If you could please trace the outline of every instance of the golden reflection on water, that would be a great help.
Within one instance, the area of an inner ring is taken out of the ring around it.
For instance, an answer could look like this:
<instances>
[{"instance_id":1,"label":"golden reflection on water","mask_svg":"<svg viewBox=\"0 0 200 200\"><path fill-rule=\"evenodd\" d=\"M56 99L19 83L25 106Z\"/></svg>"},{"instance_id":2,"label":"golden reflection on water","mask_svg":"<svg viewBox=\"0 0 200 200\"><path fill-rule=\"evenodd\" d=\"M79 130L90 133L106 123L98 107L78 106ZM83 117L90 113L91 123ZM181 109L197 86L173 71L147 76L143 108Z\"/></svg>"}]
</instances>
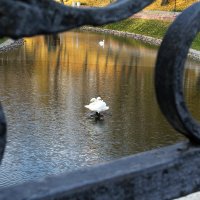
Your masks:
<instances>
[{"instance_id":1,"label":"golden reflection on water","mask_svg":"<svg viewBox=\"0 0 200 200\"><path fill-rule=\"evenodd\" d=\"M104 89L102 82L106 79L115 77L115 82L120 82L122 77L121 74L122 72L124 77L129 77L134 67L143 66L153 66L155 61L155 51L148 50L144 47L139 45L136 42L136 48L132 52L132 45L128 45L118 42L118 40L113 40L109 38L106 41L104 49L98 45L99 35L92 35L88 33L70 32L66 35L54 36L39 37L32 39L26 39L26 52L30 53L34 57L35 63L33 61L34 74L36 74L38 90L45 92L49 90L50 85L48 80L54 79L54 81L61 81L63 76L76 76L81 73L82 77L82 84L88 86L83 89L91 91L94 82L90 80L95 80L97 92L98 93ZM138 68L138 74L143 80L143 73L140 73ZM38 60L43 60L42 65L38 65ZM140 57L144 57L145 55L146 59L140 59Z\"/></svg>"},{"instance_id":2,"label":"golden reflection on water","mask_svg":"<svg viewBox=\"0 0 200 200\"><path fill-rule=\"evenodd\" d=\"M199 62L191 61L189 62L188 60L187 66L186 64L187 68L185 71L184 87L185 87L184 91L186 100L189 110L195 119L200 121L200 64Z\"/></svg>"},{"instance_id":3,"label":"golden reflection on water","mask_svg":"<svg viewBox=\"0 0 200 200\"><path fill-rule=\"evenodd\" d=\"M170 144L184 139L181 135L175 132L169 125L161 114L156 102L153 83L155 60L157 49L130 39L92 33L75 31L55 36L41 36L33 38L27 38L24 47L5 53L0 54L0 86L1 100L5 108L9 126L7 151L1 167L2 175L0 173L0 185L7 185L44 176L50 174L56 174L68 170L70 171L81 167L111 160L135 153ZM200 108L199 97L199 64L188 60L185 76L185 91L188 104L195 116L200 116L196 108ZM89 103L90 98L100 96L109 104L110 109L103 122L95 122L87 118L88 112L83 106ZM106 42L103 47L98 44L103 38ZM11 170L15 174L9 174Z\"/></svg>"}]
</instances>

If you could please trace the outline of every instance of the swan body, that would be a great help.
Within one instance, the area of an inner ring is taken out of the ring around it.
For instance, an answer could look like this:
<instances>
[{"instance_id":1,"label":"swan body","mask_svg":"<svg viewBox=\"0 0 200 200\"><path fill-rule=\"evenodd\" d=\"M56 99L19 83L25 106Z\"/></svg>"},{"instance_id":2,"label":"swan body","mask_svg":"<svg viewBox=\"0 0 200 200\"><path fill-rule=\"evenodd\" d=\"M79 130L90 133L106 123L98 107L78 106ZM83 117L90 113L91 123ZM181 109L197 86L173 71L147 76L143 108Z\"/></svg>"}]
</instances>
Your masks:
<instances>
[{"instance_id":1,"label":"swan body","mask_svg":"<svg viewBox=\"0 0 200 200\"><path fill-rule=\"evenodd\" d=\"M102 97L96 97L98 98L93 98L90 100L90 104L89 105L85 105L85 108L87 108L92 111L95 112L96 112L97 115L100 116L100 113L109 109L109 108L106 104L101 98Z\"/></svg>"},{"instance_id":2,"label":"swan body","mask_svg":"<svg viewBox=\"0 0 200 200\"><path fill-rule=\"evenodd\" d=\"M99 42L100 47L101 46L104 46L104 40L103 40Z\"/></svg>"}]
</instances>

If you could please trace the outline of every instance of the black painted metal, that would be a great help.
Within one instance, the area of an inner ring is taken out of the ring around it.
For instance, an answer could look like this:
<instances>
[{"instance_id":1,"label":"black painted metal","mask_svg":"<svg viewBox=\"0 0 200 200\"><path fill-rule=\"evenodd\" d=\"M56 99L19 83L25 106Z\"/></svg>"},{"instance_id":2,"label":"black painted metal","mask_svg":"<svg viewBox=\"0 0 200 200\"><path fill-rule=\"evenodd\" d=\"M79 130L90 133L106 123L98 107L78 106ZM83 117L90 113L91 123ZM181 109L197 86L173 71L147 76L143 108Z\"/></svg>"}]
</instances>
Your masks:
<instances>
[{"instance_id":1,"label":"black painted metal","mask_svg":"<svg viewBox=\"0 0 200 200\"><path fill-rule=\"evenodd\" d=\"M192 141L195 142L200 143L200 126L198 122L192 117L186 105L184 98L183 86L184 66L189 48L193 40L200 29L200 3L196 3L190 7L180 14L174 22L169 28L164 38L158 53L155 72L155 83L157 98L158 102L163 113L175 129L186 136Z\"/></svg>"},{"instance_id":2,"label":"black painted metal","mask_svg":"<svg viewBox=\"0 0 200 200\"><path fill-rule=\"evenodd\" d=\"M84 25L94 25L96 26L118 21L127 18L141 10L154 1L155 0L121 0L109 5L110 6L99 8L78 8L65 6L56 2L52 0L0 0L0 36L8 36L14 38L20 38L26 36L31 36L41 34L56 33L64 31Z\"/></svg>"},{"instance_id":3,"label":"black painted metal","mask_svg":"<svg viewBox=\"0 0 200 200\"><path fill-rule=\"evenodd\" d=\"M1 107L1 102L0 105L0 164L3 157L3 154L5 149L6 141L6 131L7 127L5 118L2 106Z\"/></svg>"},{"instance_id":4,"label":"black painted metal","mask_svg":"<svg viewBox=\"0 0 200 200\"><path fill-rule=\"evenodd\" d=\"M200 190L200 164L199 160L200 156L200 150L199 146L195 147L194 145L190 146L190 143L185 142L163 148L158 149L123 158L107 163L72 172L45 178L37 181L25 183L6 188L0 189L0 200L7 200L72 200L132 200L167 200L176 198Z\"/></svg>"}]
</instances>

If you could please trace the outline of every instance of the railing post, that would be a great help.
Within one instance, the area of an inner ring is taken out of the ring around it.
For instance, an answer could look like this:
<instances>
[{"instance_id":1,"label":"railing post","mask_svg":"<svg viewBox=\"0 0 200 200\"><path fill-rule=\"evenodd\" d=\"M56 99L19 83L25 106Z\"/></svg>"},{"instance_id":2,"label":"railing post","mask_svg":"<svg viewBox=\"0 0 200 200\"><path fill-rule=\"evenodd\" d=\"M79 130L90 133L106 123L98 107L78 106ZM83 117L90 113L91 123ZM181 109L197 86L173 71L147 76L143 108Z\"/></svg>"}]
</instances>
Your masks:
<instances>
[{"instance_id":1,"label":"railing post","mask_svg":"<svg viewBox=\"0 0 200 200\"><path fill-rule=\"evenodd\" d=\"M1 160L2 160L5 147L6 143L6 132L7 128L6 121L3 110L1 103L0 104L0 162L1 164Z\"/></svg>"}]
</instances>

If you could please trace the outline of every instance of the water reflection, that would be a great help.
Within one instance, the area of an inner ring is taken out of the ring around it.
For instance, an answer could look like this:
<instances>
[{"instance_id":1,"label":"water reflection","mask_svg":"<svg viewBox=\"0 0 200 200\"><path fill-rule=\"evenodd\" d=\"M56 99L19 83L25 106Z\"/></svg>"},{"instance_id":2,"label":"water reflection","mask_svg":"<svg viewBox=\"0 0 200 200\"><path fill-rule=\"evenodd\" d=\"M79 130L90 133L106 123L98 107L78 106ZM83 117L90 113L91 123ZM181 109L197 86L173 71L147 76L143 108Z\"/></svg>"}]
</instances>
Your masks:
<instances>
[{"instance_id":1,"label":"water reflection","mask_svg":"<svg viewBox=\"0 0 200 200\"><path fill-rule=\"evenodd\" d=\"M56 174L66 171L70 171L81 167L111 160L135 153L174 143L184 139L170 127L161 114L156 102L153 85L153 67L155 63L156 49L130 39L84 32L69 32L63 35L27 38L24 46L18 49L0 55L0 88L1 100L4 106L8 124L8 142L2 164L0 168L0 187L41 177L51 174ZM88 111L84 107L92 97L100 96L106 101L110 108L110 114L105 116L105 120L97 123L87 118ZM200 74L195 71L199 64L195 63L195 69L188 67L186 75L185 86L188 103L192 109L200 105L191 95L196 95L197 81ZM106 41L103 49L98 43L103 37ZM190 61L188 65L194 66Z\"/></svg>"},{"instance_id":2,"label":"water reflection","mask_svg":"<svg viewBox=\"0 0 200 200\"><path fill-rule=\"evenodd\" d=\"M198 62L192 61L194 62L188 62L187 64L187 68L185 71L185 78L184 82L185 88L185 93L186 99L189 109L193 116L195 118L200 121L200 112L199 114L200 106L200 65Z\"/></svg>"},{"instance_id":3,"label":"water reflection","mask_svg":"<svg viewBox=\"0 0 200 200\"><path fill-rule=\"evenodd\" d=\"M61 41L60 43L60 36L56 34L54 35L48 35L44 36L44 42L45 42L48 49L48 51L56 51L56 50L60 45Z\"/></svg>"}]
</instances>

